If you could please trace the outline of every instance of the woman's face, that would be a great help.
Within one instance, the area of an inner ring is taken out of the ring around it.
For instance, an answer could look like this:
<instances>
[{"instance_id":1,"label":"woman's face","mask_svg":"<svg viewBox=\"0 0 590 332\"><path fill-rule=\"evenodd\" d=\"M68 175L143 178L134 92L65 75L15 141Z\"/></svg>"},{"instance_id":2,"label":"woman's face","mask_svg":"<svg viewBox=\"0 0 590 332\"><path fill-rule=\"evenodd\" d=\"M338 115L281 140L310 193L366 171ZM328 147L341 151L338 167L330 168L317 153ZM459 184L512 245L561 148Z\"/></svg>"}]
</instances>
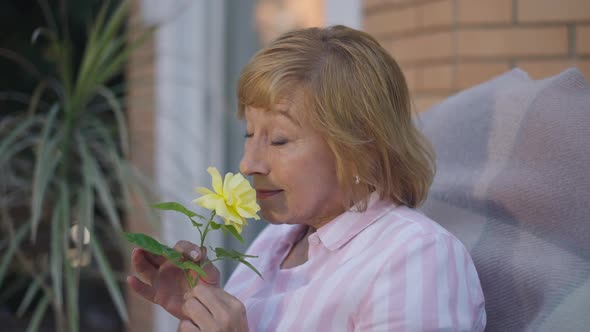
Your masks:
<instances>
[{"instance_id":1,"label":"woman's face","mask_svg":"<svg viewBox=\"0 0 590 332\"><path fill-rule=\"evenodd\" d=\"M335 158L326 141L297 115L296 109L288 103L278 104L275 111L251 107L245 108L246 136L243 157L240 164L240 170L243 174L252 176L262 217L274 224L307 224L317 229L344 211L341 192L336 175Z\"/></svg>"}]
</instances>

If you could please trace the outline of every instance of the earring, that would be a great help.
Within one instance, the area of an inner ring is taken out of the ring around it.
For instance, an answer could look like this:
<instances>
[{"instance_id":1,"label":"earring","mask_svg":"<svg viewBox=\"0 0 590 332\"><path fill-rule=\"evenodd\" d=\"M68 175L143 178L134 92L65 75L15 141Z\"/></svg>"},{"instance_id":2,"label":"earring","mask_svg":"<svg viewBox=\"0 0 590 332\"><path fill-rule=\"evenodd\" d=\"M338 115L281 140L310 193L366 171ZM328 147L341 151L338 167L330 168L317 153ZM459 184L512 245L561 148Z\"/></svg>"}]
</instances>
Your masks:
<instances>
[{"instance_id":1,"label":"earring","mask_svg":"<svg viewBox=\"0 0 590 332\"><path fill-rule=\"evenodd\" d=\"M354 180L355 178L355 184L357 184L357 186L360 182L360 179L358 175L355 175Z\"/></svg>"}]
</instances>

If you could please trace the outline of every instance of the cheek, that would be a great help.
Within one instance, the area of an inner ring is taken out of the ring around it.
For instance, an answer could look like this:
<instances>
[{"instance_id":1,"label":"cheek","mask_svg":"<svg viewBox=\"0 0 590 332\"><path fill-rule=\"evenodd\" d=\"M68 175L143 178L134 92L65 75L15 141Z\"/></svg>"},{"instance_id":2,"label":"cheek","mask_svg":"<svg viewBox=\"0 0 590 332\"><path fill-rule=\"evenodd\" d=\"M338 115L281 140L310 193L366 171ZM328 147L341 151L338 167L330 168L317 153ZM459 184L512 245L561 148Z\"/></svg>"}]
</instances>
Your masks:
<instances>
[{"instance_id":1,"label":"cheek","mask_svg":"<svg viewBox=\"0 0 590 332\"><path fill-rule=\"evenodd\" d=\"M294 162L288 165L289 169L288 188L293 196L289 199L296 199L298 203L302 204L311 201L325 200L327 196L335 195L338 191L339 186L335 171L335 166L328 160L319 160L314 160L296 163Z\"/></svg>"}]
</instances>

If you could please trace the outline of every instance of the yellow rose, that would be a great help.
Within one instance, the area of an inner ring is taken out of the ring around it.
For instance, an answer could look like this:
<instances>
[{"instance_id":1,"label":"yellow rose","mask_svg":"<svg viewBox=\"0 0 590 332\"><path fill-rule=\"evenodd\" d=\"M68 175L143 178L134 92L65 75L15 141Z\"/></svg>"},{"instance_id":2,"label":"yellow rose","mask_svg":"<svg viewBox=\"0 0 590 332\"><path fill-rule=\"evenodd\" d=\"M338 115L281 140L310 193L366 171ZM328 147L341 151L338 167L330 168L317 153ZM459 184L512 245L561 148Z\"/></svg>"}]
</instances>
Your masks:
<instances>
[{"instance_id":1,"label":"yellow rose","mask_svg":"<svg viewBox=\"0 0 590 332\"><path fill-rule=\"evenodd\" d=\"M247 225L245 218L249 218L260 219L257 214L260 208L256 201L256 192L242 174L227 173L223 181L218 170L212 166L207 169L212 178L212 185L213 191L204 187L200 187L196 188L196 192L203 195L193 201L193 202L205 208L216 212L224 221L226 225L231 225L235 227L237 231L241 233L243 225Z\"/></svg>"}]
</instances>

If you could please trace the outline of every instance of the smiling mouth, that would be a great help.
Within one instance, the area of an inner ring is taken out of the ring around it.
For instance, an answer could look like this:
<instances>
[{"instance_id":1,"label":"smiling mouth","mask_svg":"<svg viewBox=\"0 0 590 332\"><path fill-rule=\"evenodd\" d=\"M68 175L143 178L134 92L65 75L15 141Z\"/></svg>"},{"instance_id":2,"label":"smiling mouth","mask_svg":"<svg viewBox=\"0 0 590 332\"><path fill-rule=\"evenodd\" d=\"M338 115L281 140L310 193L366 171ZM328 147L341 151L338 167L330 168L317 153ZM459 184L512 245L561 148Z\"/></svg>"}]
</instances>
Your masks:
<instances>
[{"instance_id":1,"label":"smiling mouth","mask_svg":"<svg viewBox=\"0 0 590 332\"><path fill-rule=\"evenodd\" d=\"M278 194L284 190L256 190L256 197L258 200L267 199L272 197Z\"/></svg>"}]
</instances>

